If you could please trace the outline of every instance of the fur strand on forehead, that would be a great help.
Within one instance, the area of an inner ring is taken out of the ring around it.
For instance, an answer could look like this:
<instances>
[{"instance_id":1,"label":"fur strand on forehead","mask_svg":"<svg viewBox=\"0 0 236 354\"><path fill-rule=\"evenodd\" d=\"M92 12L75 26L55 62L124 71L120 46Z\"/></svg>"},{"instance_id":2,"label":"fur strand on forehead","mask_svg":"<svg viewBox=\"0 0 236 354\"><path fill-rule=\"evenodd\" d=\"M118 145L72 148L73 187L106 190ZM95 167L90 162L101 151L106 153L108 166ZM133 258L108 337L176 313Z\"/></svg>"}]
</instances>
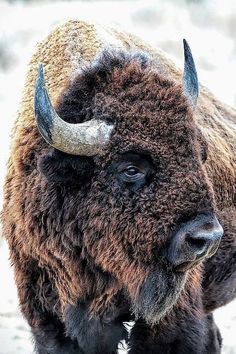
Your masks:
<instances>
[{"instance_id":1,"label":"fur strand on forehead","mask_svg":"<svg viewBox=\"0 0 236 354\"><path fill-rule=\"evenodd\" d=\"M91 112L89 108L91 107L92 99L96 97L94 96L106 88L108 83L112 81L112 75L115 69L123 69L129 65L135 64L139 66L139 71L151 66L151 60L147 55L141 52L127 53L129 52L110 50L104 50L96 57L92 63L82 68L77 76L64 92L58 101L59 103L58 111L60 116L66 121L76 123L91 119Z\"/></svg>"},{"instance_id":2,"label":"fur strand on forehead","mask_svg":"<svg viewBox=\"0 0 236 354\"><path fill-rule=\"evenodd\" d=\"M189 110L188 103L182 92L182 86L161 76L153 64L149 56L141 52L130 52L111 50L104 50L93 62L82 69L77 76L60 97L57 111L64 120L71 123L78 123L95 118L114 121L117 119L117 115L122 116L127 120L127 110L134 118L138 126L142 125L147 126L148 120L153 128L153 124L157 125L156 117L161 110L166 117L164 123L172 126L176 119L180 119L184 117ZM159 127L162 123L162 116L158 123Z\"/></svg>"}]
</instances>

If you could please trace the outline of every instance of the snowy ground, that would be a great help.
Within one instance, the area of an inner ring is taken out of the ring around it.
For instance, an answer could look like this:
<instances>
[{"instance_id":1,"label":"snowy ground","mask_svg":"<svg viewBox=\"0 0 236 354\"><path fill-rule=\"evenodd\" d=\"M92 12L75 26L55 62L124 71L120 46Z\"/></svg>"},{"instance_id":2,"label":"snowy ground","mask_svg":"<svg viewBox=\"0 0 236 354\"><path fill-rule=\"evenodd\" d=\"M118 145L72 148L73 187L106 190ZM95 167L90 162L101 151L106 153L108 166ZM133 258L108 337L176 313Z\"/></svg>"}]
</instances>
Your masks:
<instances>
[{"instance_id":1,"label":"snowy ground","mask_svg":"<svg viewBox=\"0 0 236 354\"><path fill-rule=\"evenodd\" d=\"M68 19L74 18L87 19L103 23L113 22L145 39L152 44L160 47L169 53L181 67L182 63L182 46L181 42L184 37L190 42L198 68L200 80L205 84L219 97L224 101L232 105L236 105L236 88L235 83L236 61L236 0L214 0L189 1L187 6L184 0L115 1L81 1L60 2L52 1L51 3L36 1L33 5L23 6L20 1L10 6L5 0L0 0L0 156L0 187L2 187L8 153L10 128L14 119L23 85L26 66L34 47L35 43L45 36L54 26ZM0 238L0 354L32 354L32 345L28 328L18 310L18 306L12 271L9 266L7 248L5 243ZM224 345L223 354L236 354L236 301L217 311L215 317L224 339ZM2 192L0 188L0 209L2 198Z\"/></svg>"}]
</instances>

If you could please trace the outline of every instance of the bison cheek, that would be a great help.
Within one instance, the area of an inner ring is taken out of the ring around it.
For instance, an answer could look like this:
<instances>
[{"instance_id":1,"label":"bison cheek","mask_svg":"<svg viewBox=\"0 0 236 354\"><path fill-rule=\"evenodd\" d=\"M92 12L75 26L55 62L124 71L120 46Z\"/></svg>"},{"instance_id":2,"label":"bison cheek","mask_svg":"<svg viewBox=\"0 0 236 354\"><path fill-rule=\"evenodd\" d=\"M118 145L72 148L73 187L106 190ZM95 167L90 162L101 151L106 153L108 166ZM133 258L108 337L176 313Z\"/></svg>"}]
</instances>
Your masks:
<instances>
[{"instance_id":1,"label":"bison cheek","mask_svg":"<svg viewBox=\"0 0 236 354\"><path fill-rule=\"evenodd\" d=\"M145 321L151 324L154 324L161 320L165 315L175 304L183 288L185 283L186 277L183 273L179 274L170 273L164 270L159 270L150 272L146 279L140 287L138 294L136 296L135 301L133 301L133 310L136 317L141 317L145 319Z\"/></svg>"}]
</instances>

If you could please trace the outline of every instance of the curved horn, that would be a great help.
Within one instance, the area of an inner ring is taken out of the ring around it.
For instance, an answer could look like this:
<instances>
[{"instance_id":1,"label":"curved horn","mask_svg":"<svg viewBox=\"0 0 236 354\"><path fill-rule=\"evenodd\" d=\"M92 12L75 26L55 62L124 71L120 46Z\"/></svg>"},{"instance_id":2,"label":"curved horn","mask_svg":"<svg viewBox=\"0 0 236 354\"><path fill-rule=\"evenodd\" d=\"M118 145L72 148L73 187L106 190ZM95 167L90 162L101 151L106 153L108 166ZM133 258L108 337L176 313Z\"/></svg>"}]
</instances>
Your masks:
<instances>
[{"instance_id":1,"label":"curved horn","mask_svg":"<svg viewBox=\"0 0 236 354\"><path fill-rule=\"evenodd\" d=\"M94 119L82 123L74 124L68 123L61 119L53 107L47 92L44 79L42 64L39 64L38 74L35 91L35 115L39 132L49 145L50 144L55 148L66 153L77 155L92 156L101 152L104 145L109 142L110 137L114 127L114 125Z\"/></svg>"},{"instance_id":2,"label":"curved horn","mask_svg":"<svg viewBox=\"0 0 236 354\"><path fill-rule=\"evenodd\" d=\"M193 57L191 51L190 47L185 39L183 39L184 51L184 57L185 61L184 64L184 69L183 80L184 92L186 96L189 100L193 107L195 107L197 103L198 93L199 92L198 77Z\"/></svg>"}]
</instances>

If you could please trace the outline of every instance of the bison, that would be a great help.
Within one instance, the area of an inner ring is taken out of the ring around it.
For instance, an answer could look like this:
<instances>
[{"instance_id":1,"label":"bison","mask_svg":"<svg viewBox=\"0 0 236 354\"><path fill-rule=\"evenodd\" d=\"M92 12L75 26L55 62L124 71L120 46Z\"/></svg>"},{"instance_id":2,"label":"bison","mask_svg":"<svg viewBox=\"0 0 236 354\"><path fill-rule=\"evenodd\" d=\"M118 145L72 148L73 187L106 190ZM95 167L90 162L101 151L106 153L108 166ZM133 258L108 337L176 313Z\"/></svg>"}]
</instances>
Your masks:
<instances>
[{"instance_id":1,"label":"bison","mask_svg":"<svg viewBox=\"0 0 236 354\"><path fill-rule=\"evenodd\" d=\"M116 353L120 341L127 340L129 353L192 354L220 353L221 337L212 317L212 311L233 299L236 292L235 190L236 150L236 111L220 102L202 85L199 93L197 74L190 48L184 40L185 65L183 74L164 53L147 45L134 36L113 28L108 28L79 21L70 21L54 30L38 47L30 63L18 117L14 130L12 146L5 186L5 198L3 214L3 229L10 248L10 256L14 269L21 309L31 328L37 354L69 354L76 353L101 354ZM135 321L129 336L124 323Z\"/></svg>"}]
</instances>

